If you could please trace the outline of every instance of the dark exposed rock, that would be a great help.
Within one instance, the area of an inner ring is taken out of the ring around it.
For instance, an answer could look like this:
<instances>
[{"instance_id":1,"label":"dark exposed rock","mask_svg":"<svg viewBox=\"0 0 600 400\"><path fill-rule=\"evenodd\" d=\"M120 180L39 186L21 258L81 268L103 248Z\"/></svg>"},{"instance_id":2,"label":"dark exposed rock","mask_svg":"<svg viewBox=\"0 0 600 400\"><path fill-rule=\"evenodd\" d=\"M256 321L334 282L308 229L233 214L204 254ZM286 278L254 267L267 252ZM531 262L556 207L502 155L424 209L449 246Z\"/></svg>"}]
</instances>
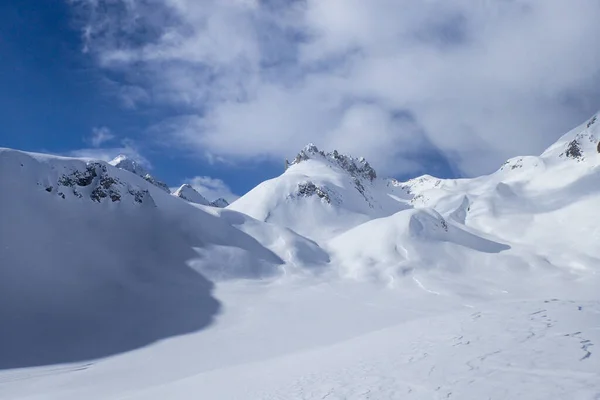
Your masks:
<instances>
[{"instance_id":1,"label":"dark exposed rock","mask_svg":"<svg viewBox=\"0 0 600 400\"><path fill-rule=\"evenodd\" d=\"M117 178L109 175L108 170L106 165L96 162L91 162L86 165L86 170L75 170L68 174L62 175L58 180L58 185L70 189L75 197L84 198L80 188L90 188L92 190L83 193L89 193L89 197L92 201L100 203L104 199L109 199L113 202L121 201L124 193L128 193L132 195L136 203L142 203L147 190L143 190L126 185ZM66 198L64 191L58 191L57 194L64 199ZM50 190L46 189L49 193L54 189L50 186Z\"/></svg>"},{"instance_id":2,"label":"dark exposed rock","mask_svg":"<svg viewBox=\"0 0 600 400\"><path fill-rule=\"evenodd\" d=\"M448 225L446 221L442 218L441 221L441 225L443 229L447 232L448 230Z\"/></svg>"},{"instance_id":3,"label":"dark exposed rock","mask_svg":"<svg viewBox=\"0 0 600 400\"><path fill-rule=\"evenodd\" d=\"M587 124L587 128L590 128L597 120L597 116L594 116Z\"/></svg>"},{"instance_id":4,"label":"dark exposed rock","mask_svg":"<svg viewBox=\"0 0 600 400\"><path fill-rule=\"evenodd\" d=\"M296 192L292 197L307 197L316 196L330 205L334 201L338 201L334 193L328 189L324 187L320 187L316 185L310 181L298 184L298 188Z\"/></svg>"},{"instance_id":5,"label":"dark exposed rock","mask_svg":"<svg viewBox=\"0 0 600 400\"><path fill-rule=\"evenodd\" d=\"M564 154L567 157L579 160L583 158L583 154L581 150L580 146L577 140L572 140L568 145L566 150Z\"/></svg>"}]
</instances>

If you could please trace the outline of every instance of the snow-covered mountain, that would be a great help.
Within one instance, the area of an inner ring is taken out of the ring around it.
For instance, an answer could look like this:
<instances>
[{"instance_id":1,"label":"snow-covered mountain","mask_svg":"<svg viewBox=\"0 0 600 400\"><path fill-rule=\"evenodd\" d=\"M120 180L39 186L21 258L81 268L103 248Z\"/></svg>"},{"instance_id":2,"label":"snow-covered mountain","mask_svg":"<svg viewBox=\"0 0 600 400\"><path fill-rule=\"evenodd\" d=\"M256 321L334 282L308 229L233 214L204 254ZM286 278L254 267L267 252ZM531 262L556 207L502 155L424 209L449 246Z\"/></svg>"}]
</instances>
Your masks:
<instances>
[{"instance_id":1,"label":"snow-covered mountain","mask_svg":"<svg viewBox=\"0 0 600 400\"><path fill-rule=\"evenodd\" d=\"M125 155L121 154L109 162L109 164L116 167L133 173L141 177L150 183L156 186L169 193L170 193L169 187L163 182L158 180L148 173L148 171L137 161Z\"/></svg>"},{"instance_id":2,"label":"snow-covered mountain","mask_svg":"<svg viewBox=\"0 0 600 400\"><path fill-rule=\"evenodd\" d=\"M175 196L183 199L189 202L202 205L207 205L207 206L211 204L207 199L194 189L191 185L187 184L182 184L177 190L172 193Z\"/></svg>"},{"instance_id":3,"label":"snow-covered mountain","mask_svg":"<svg viewBox=\"0 0 600 400\"><path fill-rule=\"evenodd\" d=\"M166 337L195 331L210 323L219 309L219 302L211 295L213 283L206 279L226 279L232 277L261 278L281 274L291 262L298 268L327 262L327 256L317 245L284 228L255 221L244 215L229 211L226 219L173 197L137 174L100 161L87 161L0 149L0 261L0 317L3 327L0 331L0 369L76 361L105 356L136 348ZM286 238L285 248L275 242L277 237Z\"/></svg>"},{"instance_id":4,"label":"snow-covered mountain","mask_svg":"<svg viewBox=\"0 0 600 400\"><path fill-rule=\"evenodd\" d=\"M214 207L223 208L227 207L229 204L225 199L219 198L212 202L209 201L197 191L189 184L182 184L177 190L172 193L175 196L183 199L189 202L202 205L210 206Z\"/></svg>"},{"instance_id":5,"label":"snow-covered mountain","mask_svg":"<svg viewBox=\"0 0 600 400\"><path fill-rule=\"evenodd\" d=\"M390 215L401 210L408 208L405 202L400 201L403 195L402 191L388 184L388 180L378 178L376 172L364 158L356 158L340 154L336 151L328 153L319 150L314 144L310 144L299 153L281 176L262 183L232 204L229 208L249 215L257 219L288 227L305 236L319 241L331 238L353 227L372 219Z\"/></svg>"},{"instance_id":6,"label":"snow-covered mountain","mask_svg":"<svg viewBox=\"0 0 600 400\"><path fill-rule=\"evenodd\" d=\"M494 173L471 179L440 179L427 175L404 182L380 177L366 160L306 146L279 177L262 183L225 209L216 207L190 187L181 187L175 196L165 192L135 161L125 159L110 164L0 149L0 398L78 399L83 398L184 399L202 396L213 399L431 398L500 399L594 399L600 392L600 359L593 351L600 341L600 246L600 215L600 122L596 116L559 139L541 155L511 158Z\"/></svg>"},{"instance_id":7,"label":"snow-covered mountain","mask_svg":"<svg viewBox=\"0 0 600 400\"><path fill-rule=\"evenodd\" d=\"M394 184L410 193L412 204L416 207L434 208L449 219L512 243L530 247L549 261L577 268L598 263L600 259L600 252L597 247L598 220L593 216L595 205L600 203L600 124L595 116L562 137L539 156L522 156L509 159L493 174L472 179L445 180L426 176Z\"/></svg>"}]
</instances>

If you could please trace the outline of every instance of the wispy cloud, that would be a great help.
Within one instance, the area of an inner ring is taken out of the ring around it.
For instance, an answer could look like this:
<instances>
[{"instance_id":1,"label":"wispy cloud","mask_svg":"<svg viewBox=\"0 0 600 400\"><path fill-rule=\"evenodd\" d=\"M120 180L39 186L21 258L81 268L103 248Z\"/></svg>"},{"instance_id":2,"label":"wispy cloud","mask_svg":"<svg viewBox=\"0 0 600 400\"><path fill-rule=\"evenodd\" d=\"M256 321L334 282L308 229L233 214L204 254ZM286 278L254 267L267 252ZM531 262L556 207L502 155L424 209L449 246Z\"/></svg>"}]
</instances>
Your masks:
<instances>
[{"instance_id":1,"label":"wispy cloud","mask_svg":"<svg viewBox=\"0 0 600 400\"><path fill-rule=\"evenodd\" d=\"M94 147L99 147L105 143L111 141L116 137L111 132L109 128L102 126L104 127L96 127L92 128L92 135L86 140Z\"/></svg>"},{"instance_id":2,"label":"wispy cloud","mask_svg":"<svg viewBox=\"0 0 600 400\"><path fill-rule=\"evenodd\" d=\"M95 57L101 67L120 77L124 93L130 92L131 106L144 101L169 106L168 123L162 124L176 143L197 150L198 154L231 159L290 156L308 142L365 156L376 166L389 173L404 173L428 169L417 154L438 151L465 175L490 171L513 155L538 153L569 128L600 108L600 47L596 43L600 33L600 4L595 0L580 0L576 5L560 0L473 1L469 0L327 0L284 1L234 0L70 0L82 21L86 49Z\"/></svg>"}]
</instances>

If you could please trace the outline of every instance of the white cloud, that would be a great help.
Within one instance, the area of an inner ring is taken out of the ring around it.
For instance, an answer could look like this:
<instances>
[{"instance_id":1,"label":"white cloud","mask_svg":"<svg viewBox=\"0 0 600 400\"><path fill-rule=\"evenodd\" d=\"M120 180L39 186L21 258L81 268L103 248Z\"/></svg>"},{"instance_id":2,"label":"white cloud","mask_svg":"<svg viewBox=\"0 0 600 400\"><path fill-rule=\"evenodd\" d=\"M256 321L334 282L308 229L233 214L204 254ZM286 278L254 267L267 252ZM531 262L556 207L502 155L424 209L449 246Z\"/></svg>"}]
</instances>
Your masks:
<instances>
[{"instance_id":1,"label":"white cloud","mask_svg":"<svg viewBox=\"0 0 600 400\"><path fill-rule=\"evenodd\" d=\"M162 124L179 144L217 158L287 157L309 142L369 157L372 164L388 173L405 173L428 169L417 154L436 149L465 174L489 172L510 156L539 153L562 133L600 108L600 47L596 43L600 33L600 4L595 0L579 0L576 5L562 0L453 0L307 0L303 1L213 0L71 0L85 22L86 49L95 56L102 67L122 75L124 93L133 88L130 104L142 101L166 104L180 111L169 116L168 123Z\"/></svg>"},{"instance_id":2,"label":"white cloud","mask_svg":"<svg viewBox=\"0 0 600 400\"><path fill-rule=\"evenodd\" d=\"M88 138L88 142L94 147L99 147L105 143L109 142L115 138L115 135L111 133L110 129L106 127L92 127L92 135Z\"/></svg>"},{"instance_id":3,"label":"white cloud","mask_svg":"<svg viewBox=\"0 0 600 400\"><path fill-rule=\"evenodd\" d=\"M240 197L232 192L228 185L223 182L222 180L213 178L206 176L198 176L190 179L186 179L184 183L188 183L189 184L209 201L213 201L219 198L223 198L230 203L236 200Z\"/></svg>"}]
</instances>

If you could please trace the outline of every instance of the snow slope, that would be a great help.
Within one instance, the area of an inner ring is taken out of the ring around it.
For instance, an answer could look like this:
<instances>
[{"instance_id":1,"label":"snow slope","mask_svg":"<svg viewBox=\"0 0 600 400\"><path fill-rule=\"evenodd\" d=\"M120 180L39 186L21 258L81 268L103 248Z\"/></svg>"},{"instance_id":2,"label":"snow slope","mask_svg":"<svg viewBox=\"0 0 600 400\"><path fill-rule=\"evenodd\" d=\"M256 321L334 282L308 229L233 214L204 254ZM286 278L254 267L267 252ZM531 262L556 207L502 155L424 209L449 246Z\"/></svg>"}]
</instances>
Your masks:
<instances>
[{"instance_id":1,"label":"snow slope","mask_svg":"<svg viewBox=\"0 0 600 400\"><path fill-rule=\"evenodd\" d=\"M490 175L472 179L444 180L426 176L402 183L394 183L412 194L411 202L416 207L433 207L445 217L514 244L526 247L542 256L550 263L577 270L600 264L600 249L596 244L600 239L599 219L595 216L596 205L600 203L600 154L598 150L600 139L600 123L594 117L563 136L540 156L516 157L507 161L499 170Z\"/></svg>"},{"instance_id":2,"label":"snow slope","mask_svg":"<svg viewBox=\"0 0 600 400\"><path fill-rule=\"evenodd\" d=\"M263 183L225 209L186 202L168 194L136 174L101 163L0 150L0 182L0 399L19 399L311 399L600 399L600 359L594 350L600 341L600 251L597 245L600 234L598 164L599 123L591 119L563 137L540 156L514 157L492 175L472 179L442 180L427 175L405 182L379 178L365 160L320 151L313 145L304 149L281 176Z\"/></svg>"}]
</instances>

